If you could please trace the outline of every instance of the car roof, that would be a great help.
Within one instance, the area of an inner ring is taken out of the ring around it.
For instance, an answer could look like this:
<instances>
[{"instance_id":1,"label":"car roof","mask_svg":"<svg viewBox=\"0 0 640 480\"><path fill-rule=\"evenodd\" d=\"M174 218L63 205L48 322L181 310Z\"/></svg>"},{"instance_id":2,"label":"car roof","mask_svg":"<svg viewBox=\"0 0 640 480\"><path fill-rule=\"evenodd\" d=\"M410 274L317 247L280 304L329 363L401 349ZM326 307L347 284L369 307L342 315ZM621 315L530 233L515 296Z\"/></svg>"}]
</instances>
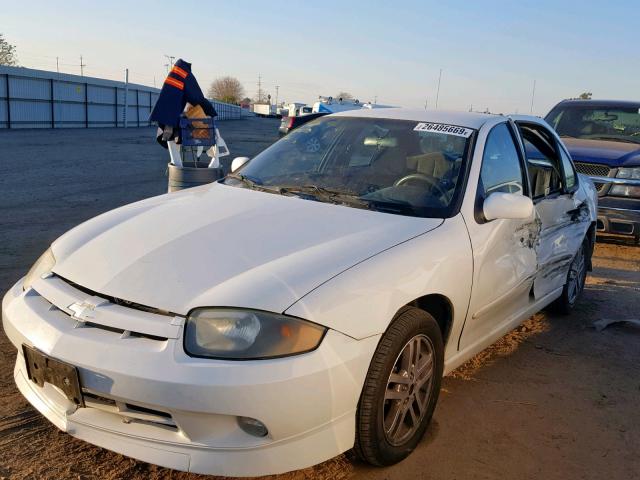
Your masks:
<instances>
[{"instance_id":1,"label":"car roof","mask_svg":"<svg viewBox=\"0 0 640 480\"><path fill-rule=\"evenodd\" d=\"M478 129L488 122L495 122L500 119L506 120L506 117L500 115L471 112L460 112L440 110L433 110L402 108L363 108L361 109L344 111L330 115L338 117L377 118L385 119L406 120L420 122L429 122L460 126L474 129Z\"/></svg>"},{"instance_id":2,"label":"car roof","mask_svg":"<svg viewBox=\"0 0 640 480\"><path fill-rule=\"evenodd\" d=\"M588 106L599 108L604 107L614 108L619 107L623 108L627 107L636 108L640 108L640 101L622 100L591 99L565 99L558 103L555 107L571 105Z\"/></svg>"}]
</instances>

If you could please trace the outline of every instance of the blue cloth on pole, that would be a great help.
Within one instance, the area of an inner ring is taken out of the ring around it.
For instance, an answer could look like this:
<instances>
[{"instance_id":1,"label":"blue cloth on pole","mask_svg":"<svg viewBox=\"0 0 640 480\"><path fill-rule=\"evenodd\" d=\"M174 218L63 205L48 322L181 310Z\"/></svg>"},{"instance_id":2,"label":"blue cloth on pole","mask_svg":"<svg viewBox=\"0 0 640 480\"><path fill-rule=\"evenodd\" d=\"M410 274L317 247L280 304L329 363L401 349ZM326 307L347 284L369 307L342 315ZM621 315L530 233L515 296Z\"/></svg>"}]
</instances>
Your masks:
<instances>
[{"instance_id":1,"label":"blue cloth on pole","mask_svg":"<svg viewBox=\"0 0 640 480\"><path fill-rule=\"evenodd\" d=\"M158 123L161 129L167 126L174 127L176 130L179 125L180 117L184 110L186 103L193 105L200 105L203 109L206 115L213 117L218 116L212 104L205 98L199 85L195 77L191 71L191 64L179 58L173 66L164 83L159 96L151 112L149 119Z\"/></svg>"}]
</instances>

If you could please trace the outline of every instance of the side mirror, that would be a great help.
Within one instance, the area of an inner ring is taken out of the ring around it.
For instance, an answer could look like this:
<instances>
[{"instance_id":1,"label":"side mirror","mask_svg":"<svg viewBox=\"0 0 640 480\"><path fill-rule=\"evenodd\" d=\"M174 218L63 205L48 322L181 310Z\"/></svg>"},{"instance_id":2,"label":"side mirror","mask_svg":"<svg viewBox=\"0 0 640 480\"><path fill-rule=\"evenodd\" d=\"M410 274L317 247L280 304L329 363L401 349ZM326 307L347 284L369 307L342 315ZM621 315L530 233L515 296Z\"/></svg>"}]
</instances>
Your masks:
<instances>
[{"instance_id":1,"label":"side mirror","mask_svg":"<svg viewBox=\"0 0 640 480\"><path fill-rule=\"evenodd\" d=\"M503 219L529 219L533 212L533 203L530 198L521 194L496 192L489 195L485 200L483 204L483 213L486 220Z\"/></svg>"},{"instance_id":2,"label":"side mirror","mask_svg":"<svg viewBox=\"0 0 640 480\"><path fill-rule=\"evenodd\" d=\"M251 159L248 157L238 157L234 158L231 164L231 172L235 172L248 162Z\"/></svg>"}]
</instances>

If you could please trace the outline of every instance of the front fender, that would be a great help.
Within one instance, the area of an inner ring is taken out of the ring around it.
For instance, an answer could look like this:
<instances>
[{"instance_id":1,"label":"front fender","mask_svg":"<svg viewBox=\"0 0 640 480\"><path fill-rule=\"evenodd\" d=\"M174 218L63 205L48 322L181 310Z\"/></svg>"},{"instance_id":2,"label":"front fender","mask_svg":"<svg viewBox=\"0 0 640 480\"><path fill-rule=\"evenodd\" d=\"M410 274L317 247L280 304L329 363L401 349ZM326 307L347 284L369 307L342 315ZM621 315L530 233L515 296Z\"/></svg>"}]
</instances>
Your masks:
<instances>
[{"instance_id":1,"label":"front fender","mask_svg":"<svg viewBox=\"0 0 640 480\"><path fill-rule=\"evenodd\" d=\"M448 298L453 308L453 323L444 359L456 352L458 340L466 314L471 291L473 262L469 237L462 215L444 221L440 227L384 251L348 269L310 292L287 309L285 313L307 319L335 330L357 339L361 339L385 332L396 312L405 305L422 296L429 294L439 294Z\"/></svg>"}]
</instances>

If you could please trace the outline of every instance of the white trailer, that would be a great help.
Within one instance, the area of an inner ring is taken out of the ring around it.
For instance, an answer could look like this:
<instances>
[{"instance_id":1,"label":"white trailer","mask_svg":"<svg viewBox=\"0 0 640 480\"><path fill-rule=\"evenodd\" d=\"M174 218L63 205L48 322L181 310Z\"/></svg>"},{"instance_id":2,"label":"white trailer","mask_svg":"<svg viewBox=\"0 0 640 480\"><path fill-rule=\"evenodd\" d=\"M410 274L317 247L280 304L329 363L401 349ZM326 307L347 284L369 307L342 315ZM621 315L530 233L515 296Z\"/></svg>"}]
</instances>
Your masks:
<instances>
[{"instance_id":1,"label":"white trailer","mask_svg":"<svg viewBox=\"0 0 640 480\"><path fill-rule=\"evenodd\" d=\"M259 104L257 103L252 105L252 110L257 116L262 117L273 117L277 115L276 110L276 105L268 104Z\"/></svg>"}]
</instances>

